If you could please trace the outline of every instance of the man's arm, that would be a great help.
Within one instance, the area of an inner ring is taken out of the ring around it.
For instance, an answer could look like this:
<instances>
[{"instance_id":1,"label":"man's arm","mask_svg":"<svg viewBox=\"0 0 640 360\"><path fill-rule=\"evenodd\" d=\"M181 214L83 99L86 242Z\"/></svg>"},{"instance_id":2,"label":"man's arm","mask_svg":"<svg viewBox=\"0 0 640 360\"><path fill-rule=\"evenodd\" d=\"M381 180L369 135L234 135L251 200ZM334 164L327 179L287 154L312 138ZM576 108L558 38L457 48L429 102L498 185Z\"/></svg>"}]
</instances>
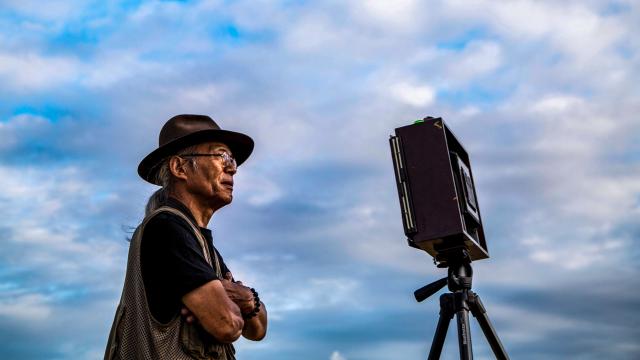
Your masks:
<instances>
[{"instance_id":1,"label":"man's arm","mask_svg":"<svg viewBox=\"0 0 640 360\"><path fill-rule=\"evenodd\" d=\"M224 280L220 281L226 293L226 298L234 304L239 311L240 315L249 313L253 311L255 306L253 295L249 288L242 285L242 282L234 282L230 273L227 273ZM247 339L257 341L261 340L265 337L267 328L267 312L264 303L260 301L260 309L256 316L245 320L240 333ZM186 321L190 323L200 318L187 307L181 310L181 315L184 316ZM240 336L234 333L235 339Z\"/></svg>"},{"instance_id":2,"label":"man's arm","mask_svg":"<svg viewBox=\"0 0 640 360\"><path fill-rule=\"evenodd\" d=\"M265 337L267 328L267 313L265 305L261 302L260 310L256 316L250 319L244 321L244 326L242 332L242 336L250 340L258 341L263 339Z\"/></svg>"},{"instance_id":3,"label":"man's arm","mask_svg":"<svg viewBox=\"0 0 640 360\"><path fill-rule=\"evenodd\" d=\"M222 279L222 284L229 297L239 308L242 314L247 314L252 312L255 307L255 303L253 294L249 288L243 285L241 281L235 282L230 272L226 272L224 281ZM264 303L260 302L260 307L257 315L244 321L244 325L242 331L242 336L250 340L258 341L261 340L265 337L267 328L267 312Z\"/></svg>"},{"instance_id":4,"label":"man's arm","mask_svg":"<svg viewBox=\"0 0 640 360\"><path fill-rule=\"evenodd\" d=\"M244 331L245 324L239 307L230 298L227 294L225 288L220 280L213 280L191 291L182 297L183 303L195 316L204 328L204 329L221 342L230 343L238 339Z\"/></svg>"}]
</instances>

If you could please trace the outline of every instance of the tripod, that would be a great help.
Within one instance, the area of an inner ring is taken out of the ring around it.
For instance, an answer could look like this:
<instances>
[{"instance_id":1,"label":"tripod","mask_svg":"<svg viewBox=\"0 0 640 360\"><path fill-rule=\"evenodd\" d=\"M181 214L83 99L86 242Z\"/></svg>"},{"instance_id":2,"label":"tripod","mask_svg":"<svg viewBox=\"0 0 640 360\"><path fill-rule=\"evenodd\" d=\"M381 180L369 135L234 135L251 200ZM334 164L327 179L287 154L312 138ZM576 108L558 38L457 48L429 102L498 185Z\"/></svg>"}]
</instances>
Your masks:
<instances>
[{"instance_id":1,"label":"tripod","mask_svg":"<svg viewBox=\"0 0 640 360\"><path fill-rule=\"evenodd\" d=\"M437 292L447 284L450 292L440 296L440 315L428 359L433 360L439 359L451 319L456 315L460 356L461 360L472 360L473 358L468 312L470 311L477 320L497 359L502 360L508 360L509 358L492 325L485 309L478 295L471 291L472 273L471 260L468 253L465 249L457 249L447 254L438 267L448 267L448 276L425 286L413 292L416 299L419 303Z\"/></svg>"}]
</instances>

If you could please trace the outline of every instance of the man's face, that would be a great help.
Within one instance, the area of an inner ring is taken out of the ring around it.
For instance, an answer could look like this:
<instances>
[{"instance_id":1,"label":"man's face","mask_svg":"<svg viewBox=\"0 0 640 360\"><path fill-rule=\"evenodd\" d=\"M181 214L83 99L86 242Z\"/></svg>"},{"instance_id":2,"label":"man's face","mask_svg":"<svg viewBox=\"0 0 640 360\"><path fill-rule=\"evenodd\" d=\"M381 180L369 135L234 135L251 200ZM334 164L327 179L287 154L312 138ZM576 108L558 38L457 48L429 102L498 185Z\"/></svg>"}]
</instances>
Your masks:
<instances>
[{"instance_id":1,"label":"man's face","mask_svg":"<svg viewBox=\"0 0 640 360\"><path fill-rule=\"evenodd\" d=\"M190 192L215 210L232 202L233 194L233 176L237 170L234 167L226 166L222 157L218 156L201 156L194 157L197 165L195 170L189 166L190 170L187 188ZM198 144L194 153L207 154L220 154L224 152L233 155L227 145L217 142Z\"/></svg>"}]
</instances>

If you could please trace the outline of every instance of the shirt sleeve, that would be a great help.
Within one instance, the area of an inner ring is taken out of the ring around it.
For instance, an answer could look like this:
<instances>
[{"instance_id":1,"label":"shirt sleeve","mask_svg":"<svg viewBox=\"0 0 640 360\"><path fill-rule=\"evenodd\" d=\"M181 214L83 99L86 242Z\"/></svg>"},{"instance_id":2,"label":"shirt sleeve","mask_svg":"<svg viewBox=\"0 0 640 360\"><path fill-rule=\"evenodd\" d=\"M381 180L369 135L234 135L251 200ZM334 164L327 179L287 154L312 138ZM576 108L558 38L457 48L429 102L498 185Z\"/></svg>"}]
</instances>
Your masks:
<instances>
[{"instance_id":1,"label":"shirt sleeve","mask_svg":"<svg viewBox=\"0 0 640 360\"><path fill-rule=\"evenodd\" d=\"M182 219L170 214L163 213L156 216L147 223L144 230L141 248L141 257L143 278L150 308L155 313L154 306L159 313L164 313L167 307L174 309L180 305L182 296L212 280L218 279L212 267L208 264L203 256L202 250L190 226Z\"/></svg>"},{"instance_id":2,"label":"shirt sleeve","mask_svg":"<svg viewBox=\"0 0 640 360\"><path fill-rule=\"evenodd\" d=\"M227 266L223 258L216 248L213 245L213 250L217 256L219 260L220 264L221 272L223 276L228 272L231 272Z\"/></svg>"}]
</instances>

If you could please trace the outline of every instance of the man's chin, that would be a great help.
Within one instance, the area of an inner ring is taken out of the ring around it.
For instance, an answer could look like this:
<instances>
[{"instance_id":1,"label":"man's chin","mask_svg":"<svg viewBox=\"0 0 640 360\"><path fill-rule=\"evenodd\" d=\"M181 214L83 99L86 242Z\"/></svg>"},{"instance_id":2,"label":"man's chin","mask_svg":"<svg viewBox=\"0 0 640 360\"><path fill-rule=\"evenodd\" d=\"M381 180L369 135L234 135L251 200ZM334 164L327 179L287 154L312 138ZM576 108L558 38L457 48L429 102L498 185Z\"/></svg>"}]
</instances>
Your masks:
<instances>
[{"instance_id":1,"label":"man's chin","mask_svg":"<svg viewBox=\"0 0 640 360\"><path fill-rule=\"evenodd\" d=\"M233 196L230 192L229 194L225 194L221 199L224 204L227 205L231 203L233 199Z\"/></svg>"},{"instance_id":2,"label":"man's chin","mask_svg":"<svg viewBox=\"0 0 640 360\"><path fill-rule=\"evenodd\" d=\"M218 209L227 205L231 203L233 199L233 195L231 194L222 194L218 193L218 195L213 197L209 199L210 206L215 209Z\"/></svg>"}]
</instances>

